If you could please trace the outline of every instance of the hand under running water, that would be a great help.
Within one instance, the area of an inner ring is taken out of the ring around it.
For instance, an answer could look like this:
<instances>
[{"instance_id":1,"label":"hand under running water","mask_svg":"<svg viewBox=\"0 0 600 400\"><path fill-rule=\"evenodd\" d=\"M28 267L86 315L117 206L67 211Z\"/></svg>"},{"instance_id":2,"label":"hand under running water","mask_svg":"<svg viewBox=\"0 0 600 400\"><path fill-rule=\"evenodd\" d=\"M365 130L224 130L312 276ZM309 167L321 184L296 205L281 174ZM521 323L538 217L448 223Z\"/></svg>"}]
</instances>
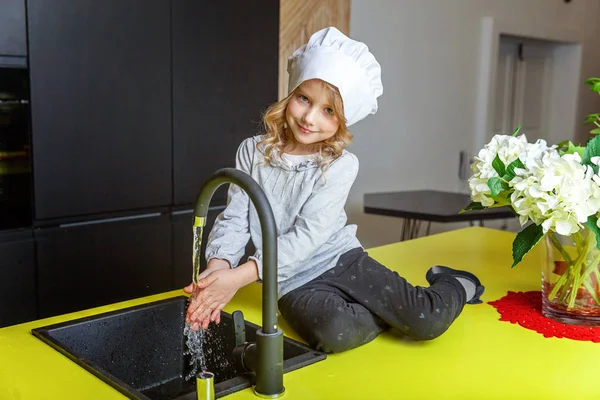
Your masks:
<instances>
[{"instance_id":1,"label":"hand under running water","mask_svg":"<svg viewBox=\"0 0 600 400\"><path fill-rule=\"evenodd\" d=\"M222 269L213 272L199 281L197 285L192 284L184 289L187 293L192 293L192 298L187 310L186 321L192 325L192 329L196 330L200 327L205 330L210 322L220 323L220 312L235 294L240 287L236 283L234 270L228 269Z\"/></svg>"},{"instance_id":2,"label":"hand under running water","mask_svg":"<svg viewBox=\"0 0 600 400\"><path fill-rule=\"evenodd\" d=\"M184 288L184 291L192 295L191 299L186 315L186 322L191 324L193 330L201 329L206 329L210 322L220 323L220 312L233 297L238 290L249 283L254 282L258 279L258 270L255 262L251 260L241 265L234 269L229 268L227 261L212 259L207 267L207 270L200 274L198 284L193 283ZM214 261L221 261L213 265L210 264Z\"/></svg>"},{"instance_id":3,"label":"hand under running water","mask_svg":"<svg viewBox=\"0 0 600 400\"><path fill-rule=\"evenodd\" d=\"M204 279L213 273L220 270L226 270L230 269L230 265L227 261L220 259L211 259L208 264L206 269L199 274L198 281L205 283ZM203 289L201 285L197 285L192 282L191 284L184 288L185 292L192 295L190 299L190 302L186 316L186 322L191 323L193 322L188 318L191 316L192 310L196 310L199 305L198 304L197 298ZM211 322L210 316L202 321L194 321L198 323L192 326L192 329L197 330L201 326L207 326ZM216 319L212 321L219 323Z\"/></svg>"}]
</instances>

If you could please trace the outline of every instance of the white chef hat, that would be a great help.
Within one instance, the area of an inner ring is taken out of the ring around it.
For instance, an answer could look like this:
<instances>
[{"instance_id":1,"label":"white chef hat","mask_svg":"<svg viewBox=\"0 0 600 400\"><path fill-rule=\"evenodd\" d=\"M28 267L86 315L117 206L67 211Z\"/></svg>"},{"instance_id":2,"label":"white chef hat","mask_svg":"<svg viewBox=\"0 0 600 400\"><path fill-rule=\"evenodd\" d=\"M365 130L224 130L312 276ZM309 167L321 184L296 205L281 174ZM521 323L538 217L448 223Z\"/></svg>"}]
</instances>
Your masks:
<instances>
[{"instance_id":1,"label":"white chef hat","mask_svg":"<svg viewBox=\"0 0 600 400\"><path fill-rule=\"evenodd\" d=\"M328 27L313 34L307 43L295 51L288 61L289 84L288 89L290 93L298 87L302 82L312 79L320 79L337 87L343 100L345 117L349 126L361 120L370 114L376 114L378 107L377 98L384 92L381 80L381 67L364 43L350 39L334 27Z\"/></svg>"}]
</instances>

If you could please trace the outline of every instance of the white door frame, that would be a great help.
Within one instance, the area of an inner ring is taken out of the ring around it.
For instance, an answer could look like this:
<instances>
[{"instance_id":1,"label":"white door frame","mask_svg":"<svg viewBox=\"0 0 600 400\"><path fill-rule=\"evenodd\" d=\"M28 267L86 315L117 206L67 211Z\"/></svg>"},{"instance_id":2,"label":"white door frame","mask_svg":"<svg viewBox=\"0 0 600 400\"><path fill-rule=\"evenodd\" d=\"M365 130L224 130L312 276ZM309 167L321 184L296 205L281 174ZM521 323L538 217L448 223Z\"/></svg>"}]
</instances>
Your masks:
<instances>
[{"instance_id":1,"label":"white door frame","mask_svg":"<svg viewBox=\"0 0 600 400\"><path fill-rule=\"evenodd\" d=\"M553 78L554 89L551 93L549 101L549 131L547 136L551 145L566 139L574 139L578 123L577 118L577 112L580 89L583 84L580 80L581 71L583 32L552 25L543 26L529 21L509 20L483 16L480 55L480 70L478 83L475 122L475 131L472 151L475 155L487 142L488 132L494 132L494 126L496 71L498 59L500 36L505 35L556 42ZM501 132L506 135L513 132Z\"/></svg>"}]
</instances>

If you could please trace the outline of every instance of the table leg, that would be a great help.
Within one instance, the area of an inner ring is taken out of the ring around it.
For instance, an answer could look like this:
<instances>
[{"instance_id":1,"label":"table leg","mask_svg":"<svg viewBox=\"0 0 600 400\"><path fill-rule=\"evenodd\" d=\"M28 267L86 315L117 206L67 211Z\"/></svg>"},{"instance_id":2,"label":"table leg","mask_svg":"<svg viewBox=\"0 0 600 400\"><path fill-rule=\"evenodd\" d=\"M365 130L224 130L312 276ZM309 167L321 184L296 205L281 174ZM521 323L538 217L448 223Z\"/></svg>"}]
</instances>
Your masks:
<instances>
[{"instance_id":1,"label":"table leg","mask_svg":"<svg viewBox=\"0 0 600 400\"><path fill-rule=\"evenodd\" d=\"M411 239L417 238L419 235L421 221L419 220L414 220L414 224L413 231L411 237Z\"/></svg>"},{"instance_id":2,"label":"table leg","mask_svg":"<svg viewBox=\"0 0 600 400\"><path fill-rule=\"evenodd\" d=\"M403 219L401 234L401 241L413 239L418 237L420 231L421 225L421 221L408 218ZM428 234L429 232L431 223L429 223L427 229Z\"/></svg>"},{"instance_id":3,"label":"table leg","mask_svg":"<svg viewBox=\"0 0 600 400\"><path fill-rule=\"evenodd\" d=\"M402 241L408 240L412 239L413 235L414 223L416 222L412 219L408 218L404 219L402 232Z\"/></svg>"},{"instance_id":4,"label":"table leg","mask_svg":"<svg viewBox=\"0 0 600 400\"><path fill-rule=\"evenodd\" d=\"M401 241L407 240L407 239L409 235L410 227L410 223L411 221L412 220L404 218L402 222L401 237Z\"/></svg>"}]
</instances>

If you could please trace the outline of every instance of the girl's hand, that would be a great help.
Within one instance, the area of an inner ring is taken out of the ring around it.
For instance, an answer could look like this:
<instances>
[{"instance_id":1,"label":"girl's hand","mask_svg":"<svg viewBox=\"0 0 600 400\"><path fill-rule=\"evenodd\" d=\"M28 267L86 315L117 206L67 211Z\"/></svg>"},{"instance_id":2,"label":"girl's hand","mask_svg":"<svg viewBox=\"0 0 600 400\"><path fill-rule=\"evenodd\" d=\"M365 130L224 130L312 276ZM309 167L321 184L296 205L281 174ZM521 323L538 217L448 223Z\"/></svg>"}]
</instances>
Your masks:
<instances>
[{"instance_id":1,"label":"girl's hand","mask_svg":"<svg viewBox=\"0 0 600 400\"><path fill-rule=\"evenodd\" d=\"M217 270L230 269L230 265L228 261L214 258L209 261L205 270L199 274L199 281L205 278ZM198 288L193 282L182 290L187 293L190 294L194 297L202 290ZM200 321L203 323L201 325L207 324L211 321L207 317L206 321ZM196 330L198 328L192 328ZM214 318L212 321L215 321Z\"/></svg>"},{"instance_id":2,"label":"girl's hand","mask_svg":"<svg viewBox=\"0 0 600 400\"><path fill-rule=\"evenodd\" d=\"M226 269L230 269L230 265L228 261L214 258L209 261L205 270L199 274L199 281L206 277L212 273L218 270ZM194 294L195 286L193 282L188 285L188 286L184 288L184 291L189 294Z\"/></svg>"},{"instance_id":3,"label":"girl's hand","mask_svg":"<svg viewBox=\"0 0 600 400\"><path fill-rule=\"evenodd\" d=\"M206 329L212 320L218 324L220 321L220 312L236 293L240 287L235 278L235 270L221 268L212 271L200 280L197 285L190 285L184 289L189 293L193 291L193 296L187 311L186 318L186 322L192 324L192 329L196 330L200 328Z\"/></svg>"}]
</instances>

